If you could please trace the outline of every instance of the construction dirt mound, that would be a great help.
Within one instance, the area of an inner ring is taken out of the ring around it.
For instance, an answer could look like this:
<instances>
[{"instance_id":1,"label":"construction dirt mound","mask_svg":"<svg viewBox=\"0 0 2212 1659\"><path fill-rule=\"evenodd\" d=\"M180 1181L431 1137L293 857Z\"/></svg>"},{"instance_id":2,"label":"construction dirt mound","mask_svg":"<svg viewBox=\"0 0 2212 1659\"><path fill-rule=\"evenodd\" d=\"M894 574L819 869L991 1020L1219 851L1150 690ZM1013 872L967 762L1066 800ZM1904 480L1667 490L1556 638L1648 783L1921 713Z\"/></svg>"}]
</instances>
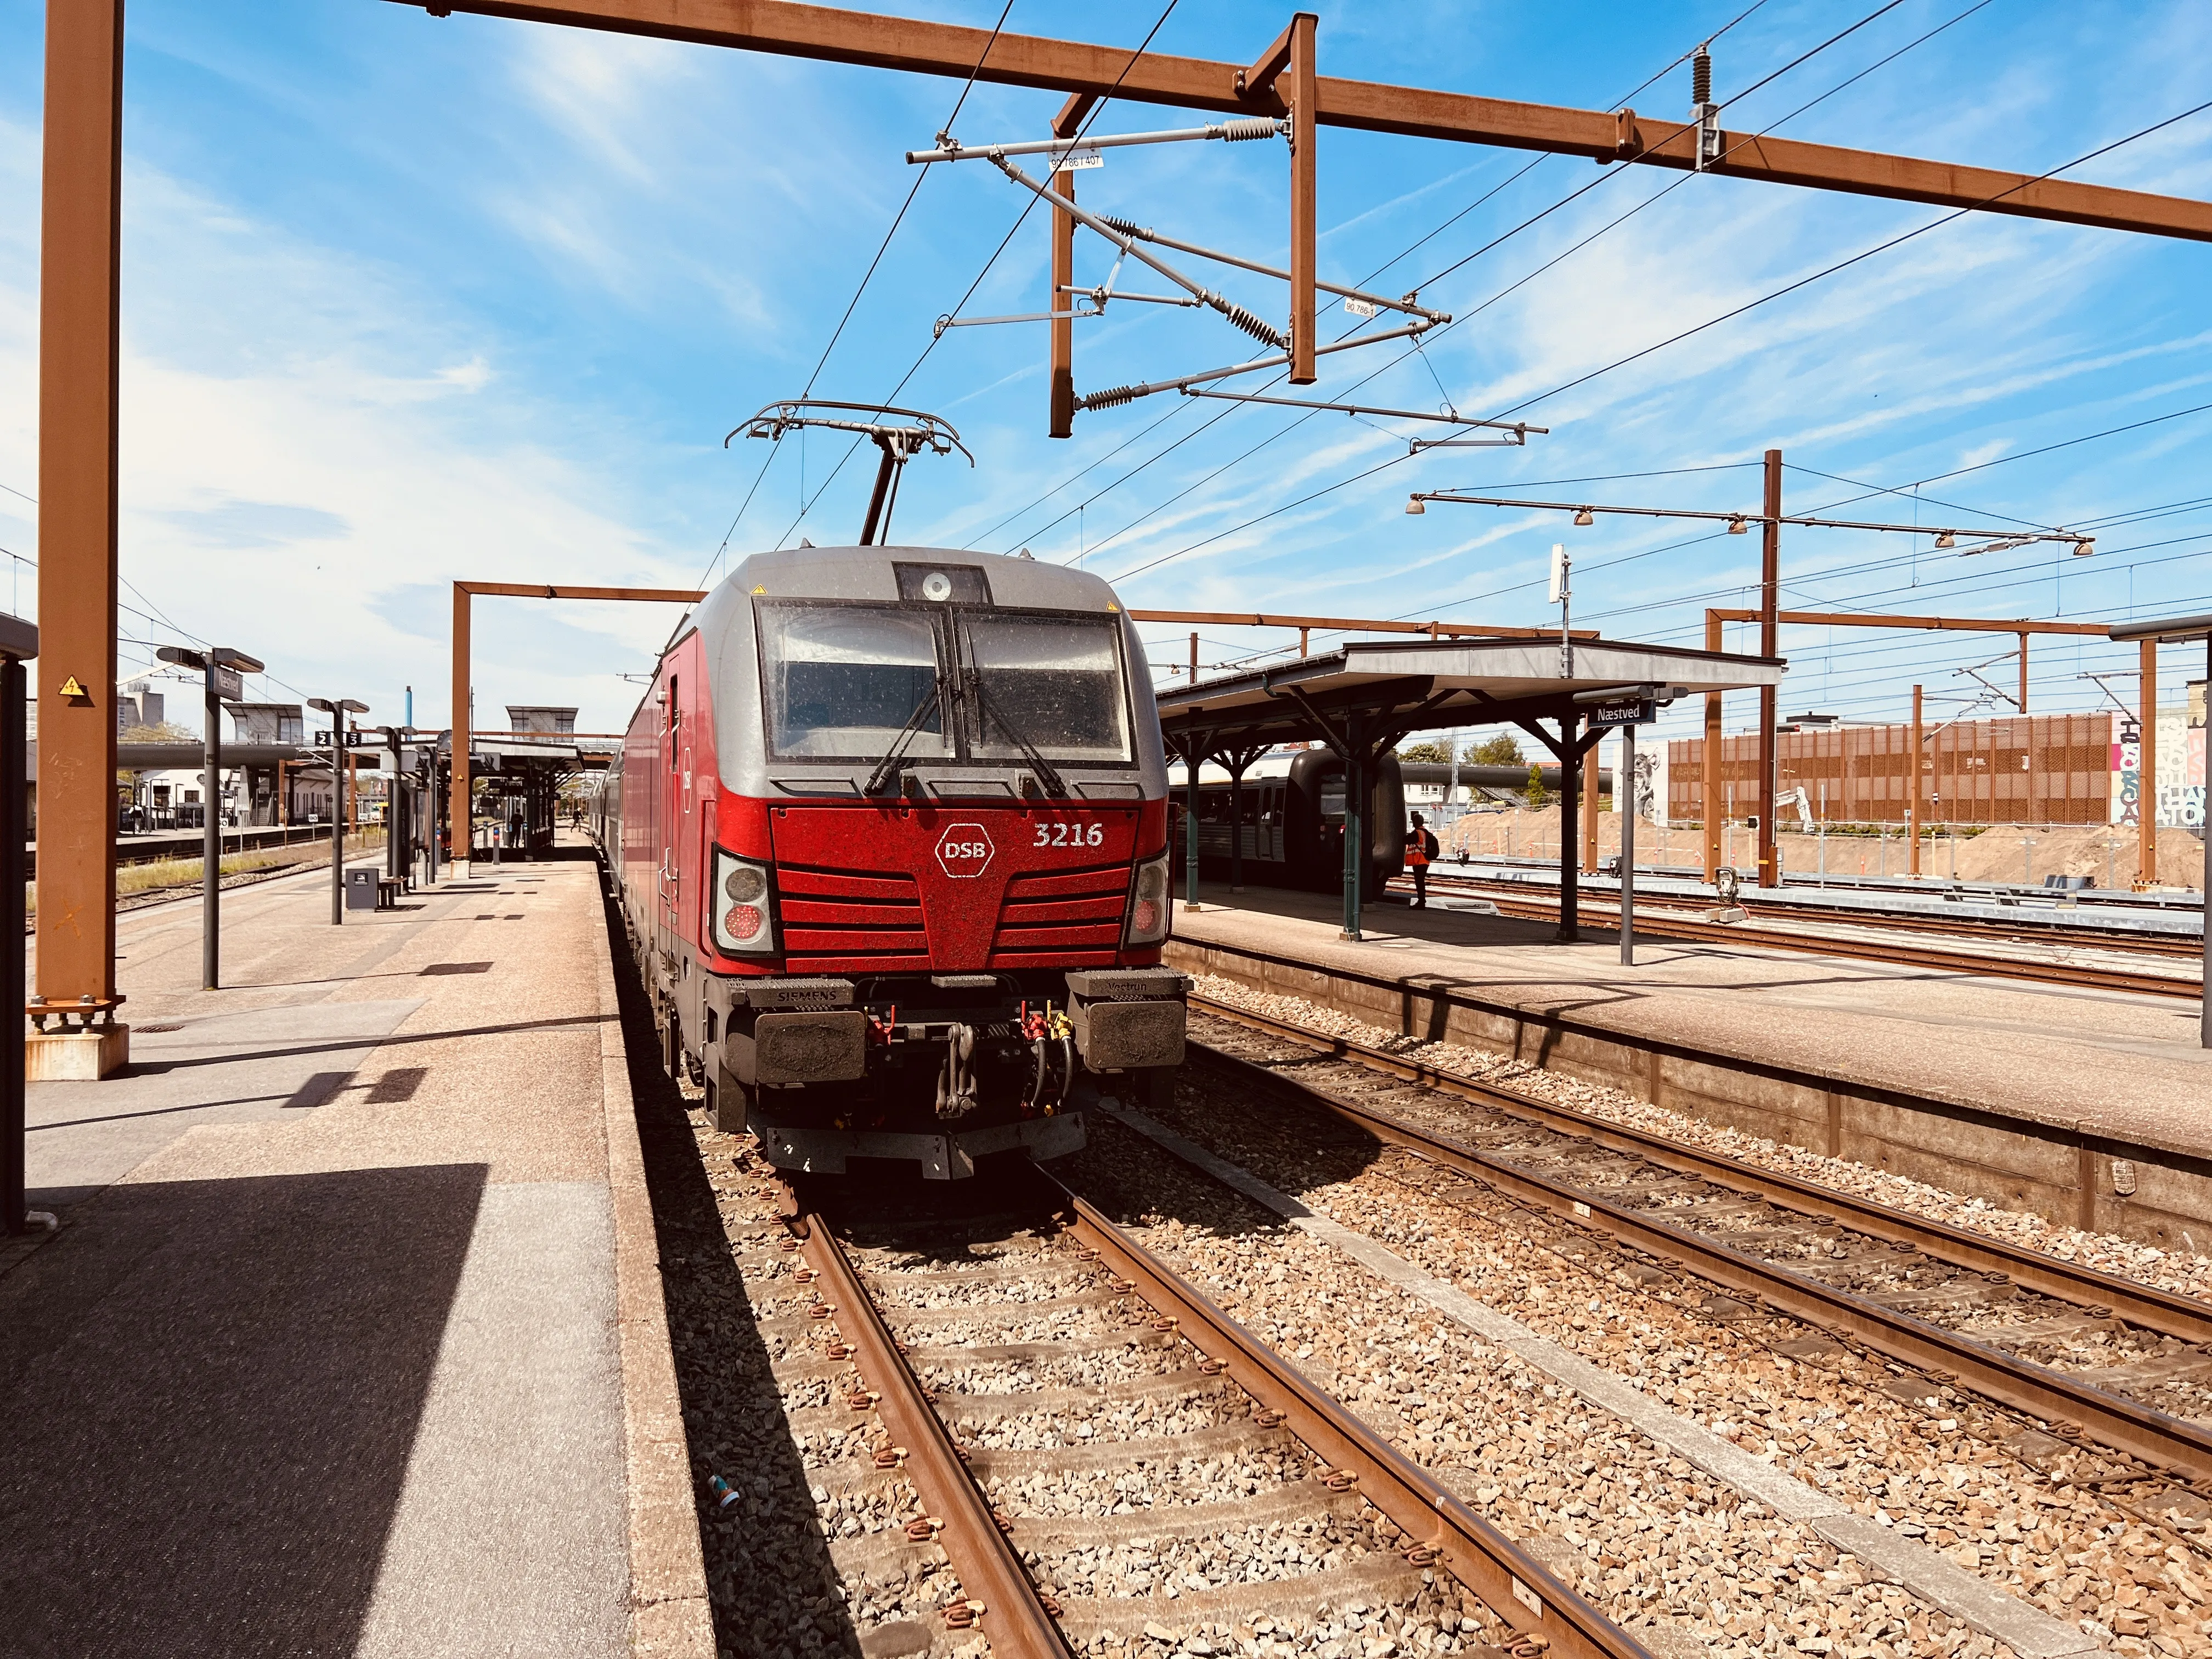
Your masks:
<instances>
[{"instance_id":1,"label":"construction dirt mound","mask_svg":"<svg viewBox=\"0 0 2212 1659\"><path fill-rule=\"evenodd\" d=\"M2049 875L2088 876L2099 888L2132 887L2138 860L2138 831L2127 826L1997 826L1953 837L1942 830L1922 839L1922 875L1972 882L2041 884ZM1785 827L1778 841L1784 868L1794 873L1904 876L1909 870L1909 848L1901 826L1884 836L1832 834L1819 838ZM1560 810L1555 805L1474 814L1463 817L1443 837L1448 860L1464 847L1469 856L1558 860ZM2188 830L2166 829L2157 834L2157 885L2201 891L2204 843ZM1692 825L1658 826L1640 819L1637 833L1638 864L1693 865L1701 861L1701 830ZM1742 871L1753 862L1753 836L1740 824L1723 830L1723 862ZM1599 815L1599 857L1614 857L1620 848L1620 817L1609 812Z\"/></svg>"}]
</instances>

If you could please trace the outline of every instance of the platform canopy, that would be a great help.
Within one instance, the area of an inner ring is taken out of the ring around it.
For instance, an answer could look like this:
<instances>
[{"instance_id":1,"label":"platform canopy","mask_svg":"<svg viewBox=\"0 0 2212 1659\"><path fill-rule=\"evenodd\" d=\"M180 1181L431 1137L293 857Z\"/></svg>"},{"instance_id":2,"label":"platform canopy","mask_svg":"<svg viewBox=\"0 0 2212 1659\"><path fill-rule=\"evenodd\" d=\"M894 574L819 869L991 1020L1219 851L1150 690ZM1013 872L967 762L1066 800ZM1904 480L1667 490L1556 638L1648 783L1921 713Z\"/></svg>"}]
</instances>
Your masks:
<instances>
[{"instance_id":1,"label":"platform canopy","mask_svg":"<svg viewBox=\"0 0 2212 1659\"><path fill-rule=\"evenodd\" d=\"M1184 757L1316 741L1337 747L1355 717L1379 742L1387 729L1390 745L1415 731L1498 723L1523 726L1538 720L1577 720L1577 696L1650 685L1680 688L1683 696L1780 684L1786 665L1782 659L1577 637L1566 664L1558 641L1516 639L1349 642L1333 653L1167 689L1157 694L1159 714L1170 752Z\"/></svg>"},{"instance_id":2,"label":"platform canopy","mask_svg":"<svg viewBox=\"0 0 2212 1659\"><path fill-rule=\"evenodd\" d=\"M1401 740L1416 731L1493 724L1516 725L1541 742L1559 762L1563 811L1570 823L1581 811L1580 760L1607 727L1583 725L1611 691L1622 702L1670 699L1781 684L1784 659L1577 637L1571 641L1522 637L1417 641L1351 641L1330 653L1170 688L1156 695L1166 746L1188 769L1188 904L1197 900L1199 771L1204 762L1218 759L1237 790L1246 769L1269 750L1289 743L1321 742L1346 763L1345 938L1358 939L1366 872L1359 818L1369 795L1364 781ZM1562 833L1560 938L1571 941L1577 933L1577 836ZM1241 839L1231 834L1231 886L1241 879Z\"/></svg>"}]
</instances>

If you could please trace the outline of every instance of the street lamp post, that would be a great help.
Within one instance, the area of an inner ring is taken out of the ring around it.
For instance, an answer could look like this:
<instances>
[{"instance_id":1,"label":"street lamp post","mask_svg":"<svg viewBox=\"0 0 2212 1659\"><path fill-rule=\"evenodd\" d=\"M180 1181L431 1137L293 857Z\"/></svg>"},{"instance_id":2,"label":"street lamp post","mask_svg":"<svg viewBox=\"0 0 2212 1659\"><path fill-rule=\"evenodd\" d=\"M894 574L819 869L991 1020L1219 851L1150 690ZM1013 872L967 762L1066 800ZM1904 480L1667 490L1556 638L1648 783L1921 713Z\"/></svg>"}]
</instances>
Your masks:
<instances>
[{"instance_id":1,"label":"street lamp post","mask_svg":"<svg viewBox=\"0 0 2212 1659\"><path fill-rule=\"evenodd\" d=\"M242 674L264 672L263 662L232 647L212 647L205 652L165 646L155 653L161 660L201 672L204 684L204 827L203 989L214 990L220 986L220 942L219 922L222 843L220 811L220 724L222 702L243 701Z\"/></svg>"},{"instance_id":2,"label":"street lamp post","mask_svg":"<svg viewBox=\"0 0 2212 1659\"><path fill-rule=\"evenodd\" d=\"M329 714L331 720L330 737L332 776L331 924L343 925L343 840L345 830L346 715L368 712L368 706L355 700L309 698L308 706Z\"/></svg>"}]
</instances>

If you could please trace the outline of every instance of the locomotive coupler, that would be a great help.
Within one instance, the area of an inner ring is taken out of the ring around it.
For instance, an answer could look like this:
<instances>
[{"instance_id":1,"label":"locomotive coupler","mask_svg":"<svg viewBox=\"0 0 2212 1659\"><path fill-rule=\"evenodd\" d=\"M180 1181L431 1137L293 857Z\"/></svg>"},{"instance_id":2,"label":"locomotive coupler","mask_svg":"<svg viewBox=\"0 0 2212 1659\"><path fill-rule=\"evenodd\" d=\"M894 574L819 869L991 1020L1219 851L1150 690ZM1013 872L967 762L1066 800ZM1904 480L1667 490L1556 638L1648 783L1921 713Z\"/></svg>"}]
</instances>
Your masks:
<instances>
[{"instance_id":1,"label":"locomotive coupler","mask_svg":"<svg viewBox=\"0 0 2212 1659\"><path fill-rule=\"evenodd\" d=\"M969 1064L975 1050L976 1034L972 1026L957 1022L951 1026L947 1037L945 1063L937 1082L935 1113L940 1121L955 1121L974 1109L977 1103L975 1075Z\"/></svg>"}]
</instances>

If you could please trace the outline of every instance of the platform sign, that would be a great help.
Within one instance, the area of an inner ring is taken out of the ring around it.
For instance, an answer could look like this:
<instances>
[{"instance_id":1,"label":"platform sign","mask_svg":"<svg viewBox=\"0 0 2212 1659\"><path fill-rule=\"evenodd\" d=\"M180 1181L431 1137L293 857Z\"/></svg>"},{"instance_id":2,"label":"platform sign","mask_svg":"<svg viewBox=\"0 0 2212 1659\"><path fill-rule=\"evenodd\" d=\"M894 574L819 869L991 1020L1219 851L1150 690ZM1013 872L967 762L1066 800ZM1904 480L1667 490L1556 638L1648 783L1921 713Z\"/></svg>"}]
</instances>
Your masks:
<instances>
[{"instance_id":1,"label":"platform sign","mask_svg":"<svg viewBox=\"0 0 2212 1659\"><path fill-rule=\"evenodd\" d=\"M349 731L343 734L343 747L354 748L362 746L362 739L369 734L358 731ZM313 733L313 748L328 748L333 746L331 731L319 730Z\"/></svg>"},{"instance_id":2,"label":"platform sign","mask_svg":"<svg viewBox=\"0 0 2212 1659\"><path fill-rule=\"evenodd\" d=\"M1656 719L1656 704L1653 699L1631 699L1615 702L1593 704L1589 710L1590 725L1596 727L1613 727L1652 724Z\"/></svg>"},{"instance_id":3,"label":"platform sign","mask_svg":"<svg viewBox=\"0 0 2212 1659\"><path fill-rule=\"evenodd\" d=\"M236 702L243 701L244 695L243 677L239 670L217 665L211 670L216 696L222 702Z\"/></svg>"}]
</instances>

